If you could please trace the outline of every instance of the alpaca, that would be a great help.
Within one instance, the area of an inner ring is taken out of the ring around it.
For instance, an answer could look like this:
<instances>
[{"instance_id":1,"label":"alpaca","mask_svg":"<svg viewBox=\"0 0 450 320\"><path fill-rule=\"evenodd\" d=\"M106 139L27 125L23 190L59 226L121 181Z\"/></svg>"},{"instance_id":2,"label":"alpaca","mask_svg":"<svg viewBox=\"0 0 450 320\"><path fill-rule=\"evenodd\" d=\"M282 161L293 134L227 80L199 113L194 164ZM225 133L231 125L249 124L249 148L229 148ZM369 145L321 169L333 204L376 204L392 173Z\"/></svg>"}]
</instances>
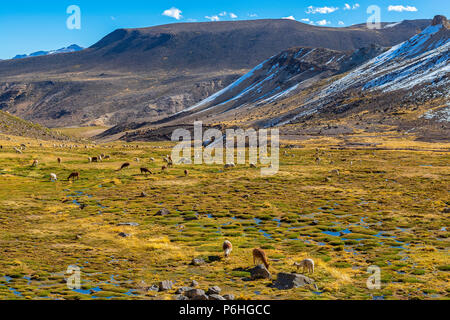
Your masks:
<instances>
[{"instance_id":1,"label":"alpaca","mask_svg":"<svg viewBox=\"0 0 450 320\"><path fill-rule=\"evenodd\" d=\"M169 168L167 166L162 166L161 170L162 170L163 173L165 171Z\"/></svg>"},{"instance_id":2,"label":"alpaca","mask_svg":"<svg viewBox=\"0 0 450 320\"><path fill-rule=\"evenodd\" d=\"M58 157L57 160L58 164L61 164L62 160L62 159Z\"/></svg>"},{"instance_id":3,"label":"alpaca","mask_svg":"<svg viewBox=\"0 0 450 320\"><path fill-rule=\"evenodd\" d=\"M226 258L231 254L233 247L232 248L232 243L230 241L226 240L225 241L223 244L223 248L224 254Z\"/></svg>"},{"instance_id":4,"label":"alpaca","mask_svg":"<svg viewBox=\"0 0 450 320\"><path fill-rule=\"evenodd\" d=\"M53 181L57 181L57 175L53 173L51 173L50 176L50 180Z\"/></svg>"},{"instance_id":5,"label":"alpaca","mask_svg":"<svg viewBox=\"0 0 450 320\"><path fill-rule=\"evenodd\" d=\"M262 262L265 266L268 270L269 269L269 265L267 257L265 253L262 249L254 249L253 252L253 261L255 265L257 260L258 260Z\"/></svg>"},{"instance_id":6,"label":"alpaca","mask_svg":"<svg viewBox=\"0 0 450 320\"><path fill-rule=\"evenodd\" d=\"M294 265L295 267L296 265L298 271L302 266L303 270L303 273L305 273L305 269L308 272L314 273L314 261L311 259L306 259L302 261L298 263L299 262L295 262Z\"/></svg>"},{"instance_id":7,"label":"alpaca","mask_svg":"<svg viewBox=\"0 0 450 320\"><path fill-rule=\"evenodd\" d=\"M141 174L152 174L152 173L149 169L145 168L140 168Z\"/></svg>"},{"instance_id":8,"label":"alpaca","mask_svg":"<svg viewBox=\"0 0 450 320\"><path fill-rule=\"evenodd\" d=\"M185 177L186 176L190 175L189 174L189 171L188 170L184 170Z\"/></svg>"},{"instance_id":9,"label":"alpaca","mask_svg":"<svg viewBox=\"0 0 450 320\"><path fill-rule=\"evenodd\" d=\"M75 179L78 180L80 175L78 172L74 172L70 174L67 180L70 181L71 178L74 182Z\"/></svg>"},{"instance_id":10,"label":"alpaca","mask_svg":"<svg viewBox=\"0 0 450 320\"><path fill-rule=\"evenodd\" d=\"M126 168L130 167L130 163L125 163L123 164L122 164L121 168L116 171L120 171Z\"/></svg>"},{"instance_id":11,"label":"alpaca","mask_svg":"<svg viewBox=\"0 0 450 320\"><path fill-rule=\"evenodd\" d=\"M39 162L38 160L34 160L32 164L32 167L37 167Z\"/></svg>"}]
</instances>

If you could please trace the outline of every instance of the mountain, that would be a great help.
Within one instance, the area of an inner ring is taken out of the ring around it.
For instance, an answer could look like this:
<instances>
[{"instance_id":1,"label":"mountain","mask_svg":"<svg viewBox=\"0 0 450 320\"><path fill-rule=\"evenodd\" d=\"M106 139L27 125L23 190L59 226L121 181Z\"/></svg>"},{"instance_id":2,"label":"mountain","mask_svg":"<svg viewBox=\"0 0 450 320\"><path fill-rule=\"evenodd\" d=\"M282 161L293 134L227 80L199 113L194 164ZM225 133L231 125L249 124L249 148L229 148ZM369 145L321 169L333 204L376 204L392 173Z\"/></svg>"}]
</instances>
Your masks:
<instances>
[{"instance_id":1,"label":"mountain","mask_svg":"<svg viewBox=\"0 0 450 320\"><path fill-rule=\"evenodd\" d=\"M320 48L291 48L265 61L224 89L179 113L160 121L137 126L124 137L128 140L150 139L156 127L173 126L191 123L195 120L202 120L209 125L220 123L225 126L280 127L285 134L341 134L362 131L386 132L399 130L403 132L413 133L422 138L450 138L448 121L450 112L450 36L449 23L445 17L437 16L422 32L388 50L375 46L356 50L352 53Z\"/></svg>"},{"instance_id":2,"label":"mountain","mask_svg":"<svg viewBox=\"0 0 450 320\"><path fill-rule=\"evenodd\" d=\"M75 44L71 44L73 45L56 50L48 51L39 51L29 54L30 55L25 54L17 55L11 59L20 59L40 56L57 54L64 53L74 52L83 50L84 48L81 47Z\"/></svg>"},{"instance_id":3,"label":"mountain","mask_svg":"<svg viewBox=\"0 0 450 320\"><path fill-rule=\"evenodd\" d=\"M29 138L45 140L69 140L68 136L53 131L38 124L33 123L14 116L6 112L0 110L0 134L8 135L25 137Z\"/></svg>"},{"instance_id":4,"label":"mountain","mask_svg":"<svg viewBox=\"0 0 450 320\"><path fill-rule=\"evenodd\" d=\"M262 61L292 47L323 48L348 52L373 45L384 47L389 47L406 40L429 25L430 20L404 21L394 26L377 30L368 30L365 24L341 28L318 27L284 19L278 20L264 20L173 24L140 29L122 29L114 31L89 48L81 51L20 59L0 61L0 108L27 119L52 127L98 124L107 125L135 122L156 121L177 113L197 103L229 85Z\"/></svg>"}]
</instances>

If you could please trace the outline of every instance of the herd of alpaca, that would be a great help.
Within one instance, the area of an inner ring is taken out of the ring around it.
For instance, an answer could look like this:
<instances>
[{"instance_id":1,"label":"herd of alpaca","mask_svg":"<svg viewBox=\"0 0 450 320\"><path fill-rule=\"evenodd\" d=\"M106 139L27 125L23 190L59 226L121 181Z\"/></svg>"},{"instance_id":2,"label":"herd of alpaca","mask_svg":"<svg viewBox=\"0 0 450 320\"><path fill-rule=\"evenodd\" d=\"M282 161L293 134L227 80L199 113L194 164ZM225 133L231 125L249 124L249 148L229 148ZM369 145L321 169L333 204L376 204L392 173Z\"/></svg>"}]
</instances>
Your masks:
<instances>
[{"instance_id":1,"label":"herd of alpaca","mask_svg":"<svg viewBox=\"0 0 450 320\"><path fill-rule=\"evenodd\" d=\"M253 259L253 263L261 262L268 270L270 266L266 253L261 248L256 248L252 251ZM295 262L294 265L298 271L301 267L303 272L314 273L314 261L311 259L306 259L300 262ZM229 240L225 240L223 244L223 249L225 258L228 258L233 250L233 245ZM173 166L172 157L168 156L162 159L167 164L161 167L161 173ZM97 157L88 157L89 162L100 162L105 159L110 159L110 156L101 154ZM71 181L80 180L80 172L72 172L66 180ZM140 170L141 174L150 175L154 174L147 168L143 167ZM131 166L132 165L128 162L122 164L120 168L115 171L121 171ZM49 178L53 181L57 181L57 176L55 173L51 173ZM34 160L31 167L37 167L39 163L39 160ZM227 164L224 168L230 168L234 167L234 164ZM184 175L188 177L189 171L184 169ZM58 165L62 163L62 158L57 158ZM139 163L139 157L134 160ZM16 148L16 152L21 150ZM153 157L150 161L155 161ZM255 165L251 165L251 167L255 167ZM320 163L320 159L317 159Z\"/></svg>"},{"instance_id":2,"label":"herd of alpaca","mask_svg":"<svg viewBox=\"0 0 450 320\"><path fill-rule=\"evenodd\" d=\"M256 265L260 261L267 269L271 268L266 254L262 249L256 248L252 251L253 259L253 263ZM298 269L303 268L303 273L314 273L314 261L311 259L306 259L299 262L295 262L294 265ZM229 257L233 249L232 243L228 240L225 240L223 244L223 249L225 258Z\"/></svg>"}]
</instances>

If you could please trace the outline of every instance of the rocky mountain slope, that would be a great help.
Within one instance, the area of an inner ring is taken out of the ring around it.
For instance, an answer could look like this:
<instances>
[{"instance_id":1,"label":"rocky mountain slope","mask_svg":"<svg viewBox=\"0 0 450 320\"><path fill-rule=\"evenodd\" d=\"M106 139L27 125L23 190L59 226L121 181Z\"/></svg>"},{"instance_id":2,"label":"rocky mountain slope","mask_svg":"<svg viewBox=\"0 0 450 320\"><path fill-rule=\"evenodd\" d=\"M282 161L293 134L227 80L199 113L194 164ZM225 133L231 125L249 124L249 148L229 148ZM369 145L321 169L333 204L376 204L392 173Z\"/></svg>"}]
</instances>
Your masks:
<instances>
[{"instance_id":1,"label":"rocky mountain slope","mask_svg":"<svg viewBox=\"0 0 450 320\"><path fill-rule=\"evenodd\" d=\"M176 24L140 29L126 29L116 30L91 47L81 51L4 61L0 61L0 109L50 127L99 124L113 125L121 123L155 121L182 111L226 87L256 65L286 49L297 46L315 48L321 47L338 51L349 51L374 44L379 46L388 47L406 40L428 25L430 20L404 21L391 27L378 30L368 30L364 24L342 28L317 27L290 20L256 20L250 21Z\"/></svg>"},{"instance_id":2,"label":"rocky mountain slope","mask_svg":"<svg viewBox=\"0 0 450 320\"><path fill-rule=\"evenodd\" d=\"M70 140L66 135L60 134L42 126L19 118L11 115L6 112L0 110L0 134L16 136L38 139L45 140Z\"/></svg>"},{"instance_id":3,"label":"rocky mountain slope","mask_svg":"<svg viewBox=\"0 0 450 320\"><path fill-rule=\"evenodd\" d=\"M302 133L307 134L338 134L362 131L374 131L387 132L391 130L412 133L422 137L449 138L448 116L450 101L449 77L450 73L450 38L449 23L445 17L437 16L428 27L418 34L384 52L382 48L374 46L347 53L327 49L309 48L293 48L267 60L226 88L170 118L148 125L150 127L189 123L195 120L201 120L210 125L221 123L228 126L279 127L288 134ZM145 130L140 126L138 134L129 132L127 138L136 139L145 139Z\"/></svg>"}]
</instances>

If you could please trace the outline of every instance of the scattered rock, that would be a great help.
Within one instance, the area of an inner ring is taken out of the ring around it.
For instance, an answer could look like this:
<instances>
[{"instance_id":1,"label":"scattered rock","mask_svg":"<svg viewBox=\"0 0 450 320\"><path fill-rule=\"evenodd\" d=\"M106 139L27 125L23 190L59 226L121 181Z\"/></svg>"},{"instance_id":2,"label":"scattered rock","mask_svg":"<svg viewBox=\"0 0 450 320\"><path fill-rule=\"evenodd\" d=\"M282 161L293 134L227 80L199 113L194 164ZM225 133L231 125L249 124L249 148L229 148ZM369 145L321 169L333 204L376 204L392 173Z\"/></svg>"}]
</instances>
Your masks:
<instances>
[{"instance_id":1,"label":"scattered rock","mask_svg":"<svg viewBox=\"0 0 450 320\"><path fill-rule=\"evenodd\" d=\"M223 299L230 300L235 300L235 296L232 294L227 294L223 296L225 298Z\"/></svg>"},{"instance_id":2,"label":"scattered rock","mask_svg":"<svg viewBox=\"0 0 450 320\"><path fill-rule=\"evenodd\" d=\"M189 298L183 295L178 295L174 298L177 300L189 300Z\"/></svg>"},{"instance_id":3,"label":"scattered rock","mask_svg":"<svg viewBox=\"0 0 450 320\"><path fill-rule=\"evenodd\" d=\"M156 213L156 216L165 216L170 214L170 211L168 209L164 208L160 210Z\"/></svg>"},{"instance_id":4,"label":"scattered rock","mask_svg":"<svg viewBox=\"0 0 450 320\"><path fill-rule=\"evenodd\" d=\"M132 222L129 222L125 223L119 223L118 226L132 226L134 227L139 226L139 223Z\"/></svg>"},{"instance_id":5,"label":"scattered rock","mask_svg":"<svg viewBox=\"0 0 450 320\"><path fill-rule=\"evenodd\" d=\"M219 295L222 290L221 288L217 286L212 286L214 287L209 288L207 292L208 295Z\"/></svg>"},{"instance_id":6,"label":"scattered rock","mask_svg":"<svg viewBox=\"0 0 450 320\"><path fill-rule=\"evenodd\" d=\"M225 298L217 294L210 294L209 296L209 300L226 300Z\"/></svg>"},{"instance_id":7,"label":"scattered rock","mask_svg":"<svg viewBox=\"0 0 450 320\"><path fill-rule=\"evenodd\" d=\"M198 289L192 289L190 290L185 292L185 296L191 299L195 299L196 297L205 296L206 296L204 290Z\"/></svg>"},{"instance_id":8,"label":"scattered rock","mask_svg":"<svg viewBox=\"0 0 450 320\"><path fill-rule=\"evenodd\" d=\"M252 280L259 279L269 279L271 278L271 274L267 269L265 266L260 264L250 270L251 278Z\"/></svg>"},{"instance_id":9,"label":"scattered rock","mask_svg":"<svg viewBox=\"0 0 450 320\"><path fill-rule=\"evenodd\" d=\"M182 288L178 288L176 292L176 294L183 294L183 293L188 291L193 289L190 287L180 287Z\"/></svg>"},{"instance_id":10,"label":"scattered rock","mask_svg":"<svg viewBox=\"0 0 450 320\"><path fill-rule=\"evenodd\" d=\"M283 273L283 272L278 274L277 279L274 283L274 287L281 290L285 290L300 287L314 283L314 280L303 275L292 273Z\"/></svg>"},{"instance_id":11,"label":"scattered rock","mask_svg":"<svg viewBox=\"0 0 450 320\"><path fill-rule=\"evenodd\" d=\"M119 236L124 238L129 237L132 235L122 232L118 234Z\"/></svg>"},{"instance_id":12,"label":"scattered rock","mask_svg":"<svg viewBox=\"0 0 450 320\"><path fill-rule=\"evenodd\" d=\"M192 280L191 285L189 285L193 288L197 287L199 285L197 281L196 280Z\"/></svg>"},{"instance_id":13,"label":"scattered rock","mask_svg":"<svg viewBox=\"0 0 450 320\"><path fill-rule=\"evenodd\" d=\"M204 259L200 258L194 258L191 263L191 265L197 266L204 265L206 263Z\"/></svg>"},{"instance_id":14,"label":"scattered rock","mask_svg":"<svg viewBox=\"0 0 450 320\"><path fill-rule=\"evenodd\" d=\"M203 295L198 295L190 299L193 300L198 300L202 301L205 300L209 300L209 297L205 294L201 294Z\"/></svg>"},{"instance_id":15,"label":"scattered rock","mask_svg":"<svg viewBox=\"0 0 450 320\"><path fill-rule=\"evenodd\" d=\"M157 285L153 285L147 289L149 290L147 291L153 291L158 292L159 290L159 286Z\"/></svg>"},{"instance_id":16,"label":"scattered rock","mask_svg":"<svg viewBox=\"0 0 450 320\"><path fill-rule=\"evenodd\" d=\"M171 290L173 286L173 282L169 280L164 280L159 283L159 291L166 291Z\"/></svg>"}]
</instances>

